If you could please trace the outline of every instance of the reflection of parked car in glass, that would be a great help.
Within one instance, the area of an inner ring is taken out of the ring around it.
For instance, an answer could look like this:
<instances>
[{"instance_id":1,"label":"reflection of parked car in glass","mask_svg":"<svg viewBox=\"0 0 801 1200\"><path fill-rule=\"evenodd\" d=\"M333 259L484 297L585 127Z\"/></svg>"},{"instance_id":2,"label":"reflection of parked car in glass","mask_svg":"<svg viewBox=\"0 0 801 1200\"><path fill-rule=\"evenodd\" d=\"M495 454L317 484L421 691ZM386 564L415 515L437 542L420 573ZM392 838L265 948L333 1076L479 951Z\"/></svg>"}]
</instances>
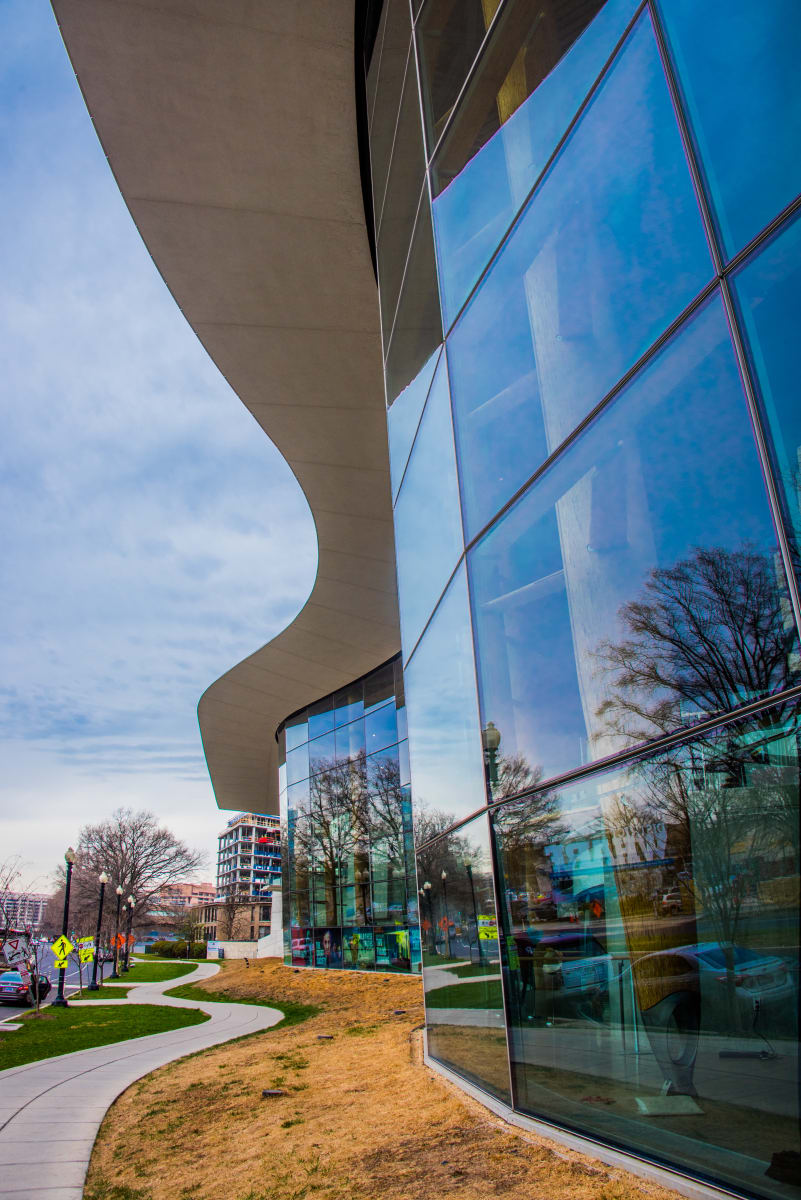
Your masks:
<instances>
[{"instance_id":1,"label":"reflection of parked car in glass","mask_svg":"<svg viewBox=\"0 0 801 1200\"><path fill-rule=\"evenodd\" d=\"M663 894L661 901L661 912L666 915L671 915L680 914L682 910L682 900L680 892L677 889Z\"/></svg>"},{"instance_id":2,"label":"reflection of parked car in glass","mask_svg":"<svg viewBox=\"0 0 801 1200\"><path fill-rule=\"evenodd\" d=\"M514 936L520 967L521 990L520 1005L526 1019L576 1016L595 1019L601 1019L607 994L610 957L597 939L580 930L555 931L544 935L537 930L521 931Z\"/></svg>"}]
</instances>

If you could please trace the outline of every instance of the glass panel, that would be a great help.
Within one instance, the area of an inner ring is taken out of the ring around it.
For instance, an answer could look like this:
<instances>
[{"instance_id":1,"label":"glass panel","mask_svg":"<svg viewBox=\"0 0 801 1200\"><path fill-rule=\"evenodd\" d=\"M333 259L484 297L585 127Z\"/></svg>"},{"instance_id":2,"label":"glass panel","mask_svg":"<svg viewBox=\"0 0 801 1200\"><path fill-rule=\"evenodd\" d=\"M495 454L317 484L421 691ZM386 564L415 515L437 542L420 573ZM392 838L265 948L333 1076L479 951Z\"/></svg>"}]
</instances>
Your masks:
<instances>
[{"instance_id":1,"label":"glass panel","mask_svg":"<svg viewBox=\"0 0 801 1200\"><path fill-rule=\"evenodd\" d=\"M388 12L390 7L390 3L383 3L379 25L373 45L369 68L366 77L366 90L365 95L369 126L372 126L379 73L382 48Z\"/></svg>"},{"instance_id":2,"label":"glass panel","mask_svg":"<svg viewBox=\"0 0 801 1200\"><path fill-rule=\"evenodd\" d=\"M510 1041L518 1107L692 1171L748 1195L790 1196L788 1166L799 1153L798 1030L799 714L788 704L739 721L659 756L501 806L495 813L511 1021Z\"/></svg>"},{"instance_id":3,"label":"glass panel","mask_svg":"<svg viewBox=\"0 0 801 1200\"><path fill-rule=\"evenodd\" d=\"M341 727L336 730L336 751L337 759L341 761L355 759L365 754L365 728L363 720L358 720L346 726Z\"/></svg>"},{"instance_id":4,"label":"glass panel","mask_svg":"<svg viewBox=\"0 0 801 1200\"><path fill-rule=\"evenodd\" d=\"M388 5L388 11L380 63L372 125L370 129L370 155L376 225L381 211L397 121L402 88L410 49L410 18L407 4L393 0Z\"/></svg>"},{"instance_id":5,"label":"glass panel","mask_svg":"<svg viewBox=\"0 0 801 1200\"><path fill-rule=\"evenodd\" d=\"M708 191L726 251L730 258L763 228L801 191L801 92L798 87L798 64L801 57L801 8L796 0L775 0L757 5L751 0L662 0L660 7Z\"/></svg>"},{"instance_id":6,"label":"glass panel","mask_svg":"<svg viewBox=\"0 0 801 1200\"><path fill-rule=\"evenodd\" d=\"M296 748L307 740L308 732L305 709L303 712L288 719L285 725L285 729L286 751L288 752Z\"/></svg>"},{"instance_id":7,"label":"glass panel","mask_svg":"<svg viewBox=\"0 0 801 1200\"><path fill-rule=\"evenodd\" d=\"M344 968L364 970L375 970L375 952L374 933L372 928L358 927L351 927L343 929L344 945Z\"/></svg>"},{"instance_id":8,"label":"glass panel","mask_svg":"<svg viewBox=\"0 0 801 1200\"><path fill-rule=\"evenodd\" d=\"M482 767L474 669L465 571L463 565L456 574L404 673L406 689L414 805L418 822L432 809L447 823L452 823L484 806L486 798Z\"/></svg>"},{"instance_id":9,"label":"glass panel","mask_svg":"<svg viewBox=\"0 0 801 1200\"><path fill-rule=\"evenodd\" d=\"M279 787L279 796L286 790L287 783L286 776L286 765L285 760L279 763L278 771Z\"/></svg>"},{"instance_id":10,"label":"glass panel","mask_svg":"<svg viewBox=\"0 0 801 1200\"><path fill-rule=\"evenodd\" d=\"M377 258L382 324L387 331L393 322L425 173L425 162L420 124L418 89L413 59L410 55L392 158L386 196L378 225L377 246Z\"/></svg>"},{"instance_id":11,"label":"glass panel","mask_svg":"<svg viewBox=\"0 0 801 1200\"><path fill-rule=\"evenodd\" d=\"M770 432L774 473L779 482L789 519L789 528L798 564L801 533L801 510L799 496L801 481L801 407L798 402L798 381L801 376L801 346L795 333L801 295L801 219L787 226L734 276L734 293L737 300L758 392Z\"/></svg>"},{"instance_id":12,"label":"glass panel","mask_svg":"<svg viewBox=\"0 0 801 1200\"><path fill-rule=\"evenodd\" d=\"M483 816L419 850L417 860L423 955L423 978L429 1055L486 1089L509 1102L509 1075L496 910L487 818Z\"/></svg>"},{"instance_id":13,"label":"glass panel","mask_svg":"<svg viewBox=\"0 0 801 1200\"><path fill-rule=\"evenodd\" d=\"M364 712L368 714L394 697L394 662L389 662L366 677L364 681Z\"/></svg>"},{"instance_id":14,"label":"glass panel","mask_svg":"<svg viewBox=\"0 0 801 1200\"><path fill-rule=\"evenodd\" d=\"M336 756L334 732L333 731L311 741L308 745L310 773L315 774L333 766Z\"/></svg>"},{"instance_id":15,"label":"glass panel","mask_svg":"<svg viewBox=\"0 0 801 1200\"><path fill-rule=\"evenodd\" d=\"M403 657L408 658L421 632L463 550L462 528L453 441L446 362L443 355L432 385L394 512L395 538Z\"/></svg>"},{"instance_id":16,"label":"glass panel","mask_svg":"<svg viewBox=\"0 0 801 1200\"><path fill-rule=\"evenodd\" d=\"M472 302L448 339L448 357L468 536L473 537L560 443L710 279L712 266L648 13L640 20Z\"/></svg>"},{"instance_id":17,"label":"glass panel","mask_svg":"<svg viewBox=\"0 0 801 1200\"><path fill-rule=\"evenodd\" d=\"M364 690L361 682L353 684L337 693L334 698L335 720L335 725L339 726L354 720L363 715L364 706L363 701Z\"/></svg>"},{"instance_id":18,"label":"glass panel","mask_svg":"<svg viewBox=\"0 0 801 1200\"><path fill-rule=\"evenodd\" d=\"M418 375L443 338L434 261L434 249L430 207L425 189L420 204L402 291L388 352L385 370L387 403L391 405L400 392ZM384 334L385 340L390 334L386 328Z\"/></svg>"},{"instance_id":19,"label":"glass panel","mask_svg":"<svg viewBox=\"0 0 801 1200\"><path fill-rule=\"evenodd\" d=\"M441 350L439 346L423 368L411 383L396 398L387 412L389 451L393 501L397 495L403 475Z\"/></svg>"},{"instance_id":20,"label":"glass panel","mask_svg":"<svg viewBox=\"0 0 801 1200\"><path fill-rule=\"evenodd\" d=\"M314 965L313 958L313 930L306 925L297 924L293 923L290 929L290 965L301 967L309 967Z\"/></svg>"},{"instance_id":21,"label":"glass panel","mask_svg":"<svg viewBox=\"0 0 801 1200\"><path fill-rule=\"evenodd\" d=\"M797 641L748 413L722 307L717 296L686 325L474 549L471 564L483 717L501 738L494 762L487 763L495 797L506 796L590 761L792 686L797 678Z\"/></svg>"},{"instance_id":22,"label":"glass panel","mask_svg":"<svg viewBox=\"0 0 801 1200\"><path fill-rule=\"evenodd\" d=\"M396 712L394 703L390 703L365 717L365 730L366 748L368 755L385 747L395 744L398 740Z\"/></svg>"},{"instance_id":23,"label":"glass panel","mask_svg":"<svg viewBox=\"0 0 801 1200\"><path fill-rule=\"evenodd\" d=\"M408 740L403 740L398 744L399 768L399 780L402 785L408 785L411 781L410 759L408 747Z\"/></svg>"},{"instance_id":24,"label":"glass panel","mask_svg":"<svg viewBox=\"0 0 801 1200\"><path fill-rule=\"evenodd\" d=\"M329 696L311 705L308 710L308 735L311 740L333 729L334 725L333 698Z\"/></svg>"},{"instance_id":25,"label":"glass panel","mask_svg":"<svg viewBox=\"0 0 801 1200\"><path fill-rule=\"evenodd\" d=\"M603 0L591 0L582 8L556 0L532 6L525 0L508 3L432 166L433 209L445 325L447 329L515 215L614 48L636 6L633 0L607 0L596 17ZM554 68L555 64L571 42L576 43Z\"/></svg>"},{"instance_id":26,"label":"glass panel","mask_svg":"<svg viewBox=\"0 0 801 1200\"><path fill-rule=\"evenodd\" d=\"M467 75L484 38L488 26L500 0L430 0L417 27L416 37L421 67L421 86L429 154L433 149L451 112Z\"/></svg>"},{"instance_id":27,"label":"glass panel","mask_svg":"<svg viewBox=\"0 0 801 1200\"><path fill-rule=\"evenodd\" d=\"M309 753L308 746L304 744L287 754L286 765L286 777L288 786L299 782L307 778L309 774Z\"/></svg>"}]
</instances>

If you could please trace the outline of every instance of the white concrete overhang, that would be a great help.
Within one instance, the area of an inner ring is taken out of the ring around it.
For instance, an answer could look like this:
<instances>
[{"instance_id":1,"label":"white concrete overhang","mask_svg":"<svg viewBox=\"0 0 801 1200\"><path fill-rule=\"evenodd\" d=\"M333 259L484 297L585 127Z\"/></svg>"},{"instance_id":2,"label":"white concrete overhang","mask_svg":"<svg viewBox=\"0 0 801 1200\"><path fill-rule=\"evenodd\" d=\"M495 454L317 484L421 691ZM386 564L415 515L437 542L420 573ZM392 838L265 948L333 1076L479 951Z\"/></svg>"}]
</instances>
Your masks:
<instances>
[{"instance_id":1,"label":"white concrete overhang","mask_svg":"<svg viewBox=\"0 0 801 1200\"><path fill-rule=\"evenodd\" d=\"M354 86L354 0L51 0L65 43L109 164L140 233L176 301L214 362L292 467L310 505L317 531L319 559L315 585L305 607L282 633L223 675L203 693L198 709L202 740L217 803L221 808L273 813L278 811L276 728L287 715L377 666L400 649L376 284L370 257L360 180Z\"/></svg>"}]
</instances>

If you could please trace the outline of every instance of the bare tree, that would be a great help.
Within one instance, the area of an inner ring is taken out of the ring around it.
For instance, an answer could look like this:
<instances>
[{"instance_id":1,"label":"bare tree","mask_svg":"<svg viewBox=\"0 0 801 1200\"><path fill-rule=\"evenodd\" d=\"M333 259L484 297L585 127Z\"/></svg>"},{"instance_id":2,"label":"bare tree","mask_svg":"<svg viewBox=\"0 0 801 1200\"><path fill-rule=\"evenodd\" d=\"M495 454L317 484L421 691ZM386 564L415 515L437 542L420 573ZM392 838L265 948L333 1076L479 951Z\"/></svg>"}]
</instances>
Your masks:
<instances>
[{"instance_id":1,"label":"bare tree","mask_svg":"<svg viewBox=\"0 0 801 1200\"><path fill-rule=\"evenodd\" d=\"M222 941L249 940L242 937L243 926L247 923L247 930L249 934L249 910L257 901L247 891L239 890L232 890L216 903L217 938Z\"/></svg>"}]
</instances>

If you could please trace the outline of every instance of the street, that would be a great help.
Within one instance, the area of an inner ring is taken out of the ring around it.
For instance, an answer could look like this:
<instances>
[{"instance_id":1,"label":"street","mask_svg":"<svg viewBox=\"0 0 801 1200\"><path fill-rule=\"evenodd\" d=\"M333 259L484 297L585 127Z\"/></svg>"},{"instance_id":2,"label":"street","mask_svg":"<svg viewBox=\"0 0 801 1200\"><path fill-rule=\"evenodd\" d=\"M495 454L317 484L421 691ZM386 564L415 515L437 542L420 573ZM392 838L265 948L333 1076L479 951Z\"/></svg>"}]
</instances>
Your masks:
<instances>
[{"instance_id":1,"label":"street","mask_svg":"<svg viewBox=\"0 0 801 1200\"><path fill-rule=\"evenodd\" d=\"M49 1005L57 994L58 984L58 972L54 966L54 958L49 947L45 952L42 968L43 974L49 977L53 986L42 1007ZM79 970L77 965L71 961L65 975L65 993L67 997L79 989ZM0 1008L0 1024L6 1021L14 1019L31 1010L28 1006L3 1005ZM113 964L109 962L98 966L98 982L101 978L108 978L112 972ZM82 965L84 989L92 976L92 963ZM2 969L15 969L5 967Z\"/></svg>"}]
</instances>

